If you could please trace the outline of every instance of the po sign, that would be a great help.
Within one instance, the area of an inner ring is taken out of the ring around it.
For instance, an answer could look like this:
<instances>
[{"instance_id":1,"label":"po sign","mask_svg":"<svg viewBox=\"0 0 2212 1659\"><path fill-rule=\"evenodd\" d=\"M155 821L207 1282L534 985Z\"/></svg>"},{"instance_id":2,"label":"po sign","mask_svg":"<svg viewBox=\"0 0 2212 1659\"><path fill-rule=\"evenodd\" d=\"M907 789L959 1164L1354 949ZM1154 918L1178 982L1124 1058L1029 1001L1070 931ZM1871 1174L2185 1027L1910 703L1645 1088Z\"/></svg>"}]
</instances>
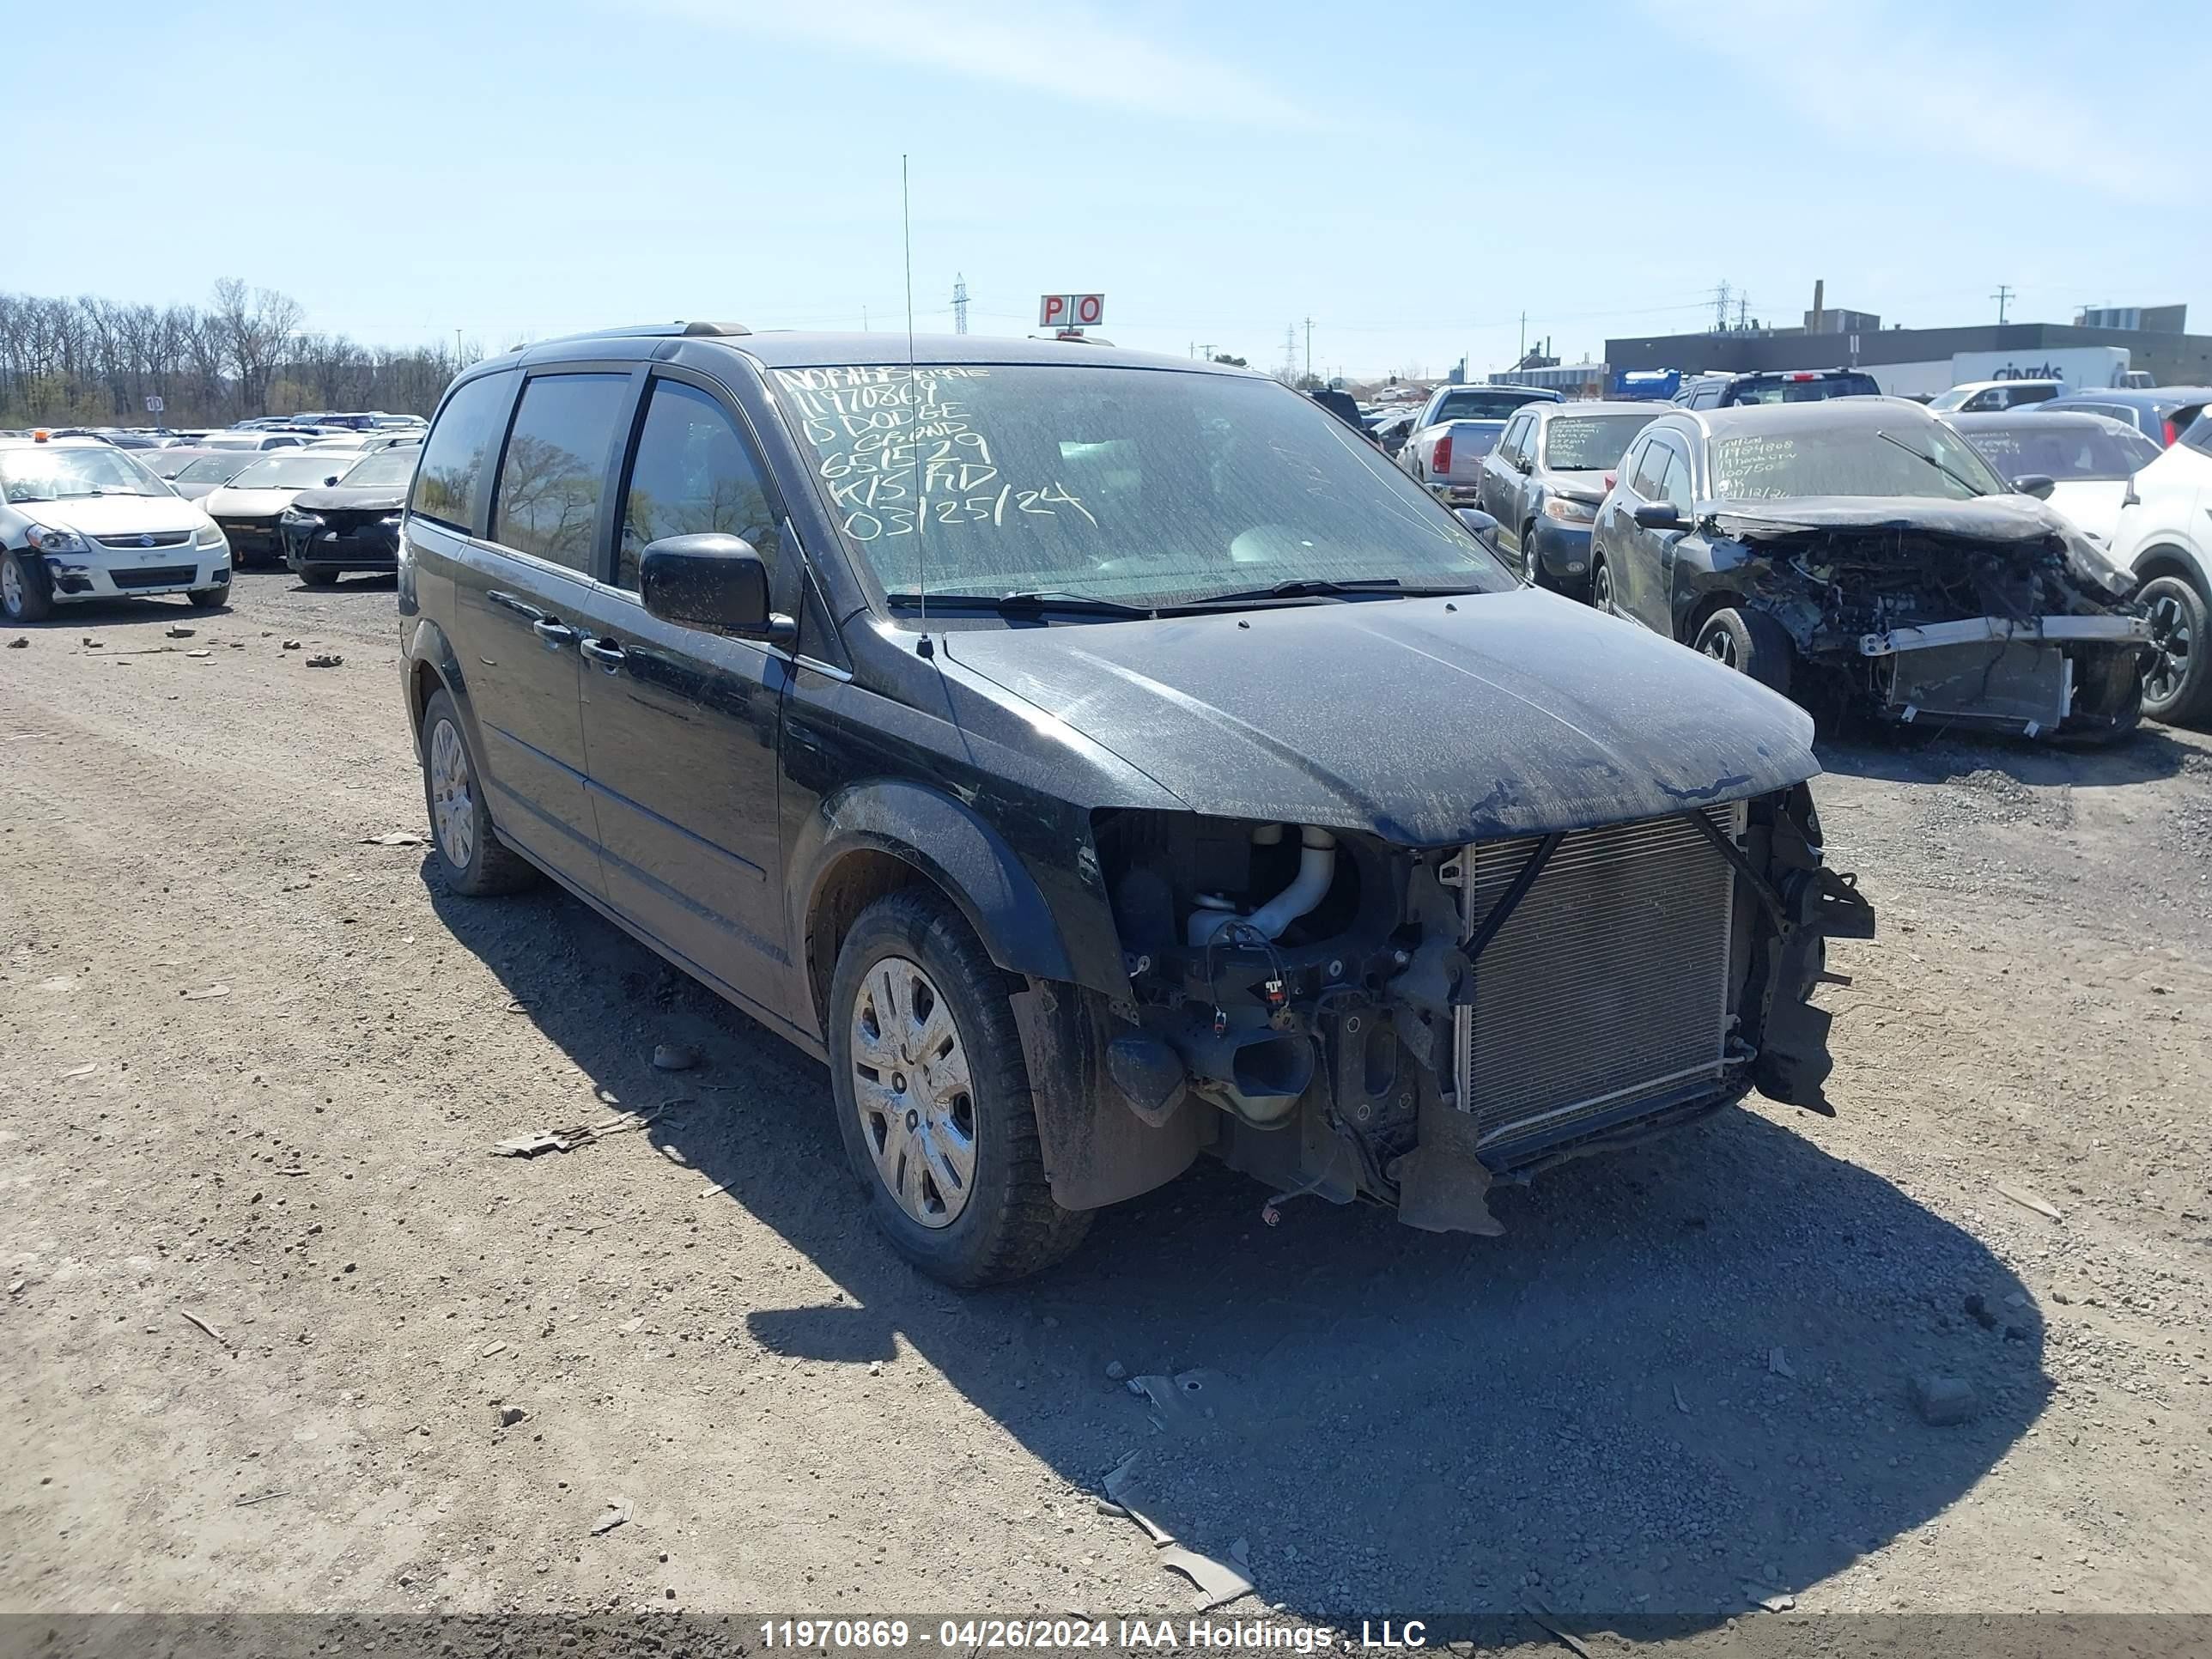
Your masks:
<instances>
[{"instance_id":1,"label":"po sign","mask_svg":"<svg viewBox=\"0 0 2212 1659\"><path fill-rule=\"evenodd\" d=\"M1078 328L1098 325L1103 322L1103 294L1079 294L1076 295L1048 295L1041 297L1040 325L1049 328Z\"/></svg>"}]
</instances>

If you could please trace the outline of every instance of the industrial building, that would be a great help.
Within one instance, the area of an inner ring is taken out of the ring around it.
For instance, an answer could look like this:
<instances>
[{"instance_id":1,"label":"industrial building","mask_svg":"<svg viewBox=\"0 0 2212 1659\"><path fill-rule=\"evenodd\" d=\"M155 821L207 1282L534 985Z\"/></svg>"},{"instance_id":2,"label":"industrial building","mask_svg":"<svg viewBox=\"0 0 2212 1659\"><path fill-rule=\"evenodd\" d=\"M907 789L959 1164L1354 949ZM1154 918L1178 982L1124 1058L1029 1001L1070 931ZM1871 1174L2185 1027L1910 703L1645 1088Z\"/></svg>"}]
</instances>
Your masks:
<instances>
[{"instance_id":1,"label":"industrial building","mask_svg":"<svg viewBox=\"0 0 2212 1659\"><path fill-rule=\"evenodd\" d=\"M1777 371L1850 367L1867 370L1887 393L1924 397L1968 380L2057 377L2078 388L2126 384L2128 375L2148 374L2150 384L2212 384L2212 336L2185 333L2185 307L2106 307L2084 311L2075 324L2027 323L1935 328L1882 327L1875 313L1820 308L1805 313L1803 326L1607 339L1605 362L1612 377L1629 370L1678 369L1686 373Z\"/></svg>"}]
</instances>

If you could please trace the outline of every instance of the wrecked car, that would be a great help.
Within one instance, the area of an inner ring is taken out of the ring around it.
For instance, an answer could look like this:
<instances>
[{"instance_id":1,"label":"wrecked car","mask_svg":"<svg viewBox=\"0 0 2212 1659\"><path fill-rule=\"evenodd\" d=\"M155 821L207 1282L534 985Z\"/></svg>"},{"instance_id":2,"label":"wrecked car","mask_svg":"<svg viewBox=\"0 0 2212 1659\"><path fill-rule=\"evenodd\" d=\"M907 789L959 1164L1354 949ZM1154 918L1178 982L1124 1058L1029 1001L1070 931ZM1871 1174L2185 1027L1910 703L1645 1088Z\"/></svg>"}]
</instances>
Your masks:
<instances>
[{"instance_id":1,"label":"wrecked car","mask_svg":"<svg viewBox=\"0 0 2212 1659\"><path fill-rule=\"evenodd\" d=\"M1080 343L771 333L699 322L541 343L472 368L450 388L428 435L399 532L404 700L422 764L439 881L464 895L494 895L545 876L828 1066L839 1129L866 1206L891 1243L927 1273L967 1286L1035 1272L1073 1249L1095 1210L1171 1181L1204 1153L1250 1173L1274 1196L1381 1203L1417 1227L1496 1233L1488 1188L1714 1113L1750 1091L1823 1112L1828 1017L1811 1003L1828 936L1870 933L1871 908L1823 860L1808 716L1753 681L1516 580L1456 518L1310 399L1243 370Z\"/></svg>"},{"instance_id":2,"label":"wrecked car","mask_svg":"<svg viewBox=\"0 0 2212 1659\"><path fill-rule=\"evenodd\" d=\"M2125 737L2142 718L2142 671L2152 651L2148 622L2127 598L2135 580L2045 501L2054 482L2047 477L2002 479L1969 441L1917 404L1884 397L1670 414L1653 422L1623 458L1593 531L1591 604L1681 642L1809 706L1851 706L1891 721L2100 741Z\"/></svg>"}]
</instances>

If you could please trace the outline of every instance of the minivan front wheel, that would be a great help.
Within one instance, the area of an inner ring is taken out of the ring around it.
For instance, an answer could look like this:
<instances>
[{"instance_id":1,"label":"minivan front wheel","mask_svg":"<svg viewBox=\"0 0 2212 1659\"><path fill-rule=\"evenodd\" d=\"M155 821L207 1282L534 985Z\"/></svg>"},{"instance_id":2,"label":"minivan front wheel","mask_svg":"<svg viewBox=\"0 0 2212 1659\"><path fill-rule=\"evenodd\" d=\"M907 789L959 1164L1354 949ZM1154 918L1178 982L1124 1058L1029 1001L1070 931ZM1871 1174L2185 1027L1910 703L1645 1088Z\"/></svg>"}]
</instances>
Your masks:
<instances>
[{"instance_id":1,"label":"minivan front wheel","mask_svg":"<svg viewBox=\"0 0 2212 1659\"><path fill-rule=\"evenodd\" d=\"M448 694L441 690L431 696L423 717L422 747L425 796L434 845L447 880L454 890L471 896L487 896L518 890L536 880L536 869L498 839L493 829L480 781L476 775L456 709Z\"/></svg>"},{"instance_id":2,"label":"minivan front wheel","mask_svg":"<svg viewBox=\"0 0 2212 1659\"><path fill-rule=\"evenodd\" d=\"M833 1083L842 1137L877 1224L902 1255L931 1277L963 1289L1015 1279L1054 1264L1073 1249L1087 1229L1089 1213L1063 1211L1053 1200L1043 1167L1027 1070L1005 979L957 912L932 892L909 889L880 899L860 915L842 944L833 975L829 1019Z\"/></svg>"}]
</instances>

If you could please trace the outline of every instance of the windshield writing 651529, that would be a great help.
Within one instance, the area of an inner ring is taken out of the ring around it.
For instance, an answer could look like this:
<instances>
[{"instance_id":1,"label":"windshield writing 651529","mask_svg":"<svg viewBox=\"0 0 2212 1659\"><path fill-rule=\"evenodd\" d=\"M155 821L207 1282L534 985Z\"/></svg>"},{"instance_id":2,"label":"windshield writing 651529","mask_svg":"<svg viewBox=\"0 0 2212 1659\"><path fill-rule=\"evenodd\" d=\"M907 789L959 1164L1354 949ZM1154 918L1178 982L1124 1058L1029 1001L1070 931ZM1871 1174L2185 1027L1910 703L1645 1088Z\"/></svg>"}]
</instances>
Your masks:
<instances>
[{"instance_id":1,"label":"windshield writing 651529","mask_svg":"<svg viewBox=\"0 0 2212 1659\"><path fill-rule=\"evenodd\" d=\"M847 542L888 592L999 597L1032 590L1141 604L1179 602L1291 581L1396 578L1407 584L1510 585L1510 578L1373 447L1304 398L1257 378L1106 366L1072 351L1067 362L776 368L771 384Z\"/></svg>"},{"instance_id":2,"label":"windshield writing 651529","mask_svg":"<svg viewBox=\"0 0 2212 1659\"><path fill-rule=\"evenodd\" d=\"M967 383L988 376L988 368L956 367L917 368L877 367L778 371L779 386L794 410L849 537L860 543L916 533L926 524L1005 526L1009 514L1049 516L1069 510L1097 523L1081 501L1057 478L1018 480L1005 476L987 435L971 423L969 402L960 395Z\"/></svg>"}]
</instances>

